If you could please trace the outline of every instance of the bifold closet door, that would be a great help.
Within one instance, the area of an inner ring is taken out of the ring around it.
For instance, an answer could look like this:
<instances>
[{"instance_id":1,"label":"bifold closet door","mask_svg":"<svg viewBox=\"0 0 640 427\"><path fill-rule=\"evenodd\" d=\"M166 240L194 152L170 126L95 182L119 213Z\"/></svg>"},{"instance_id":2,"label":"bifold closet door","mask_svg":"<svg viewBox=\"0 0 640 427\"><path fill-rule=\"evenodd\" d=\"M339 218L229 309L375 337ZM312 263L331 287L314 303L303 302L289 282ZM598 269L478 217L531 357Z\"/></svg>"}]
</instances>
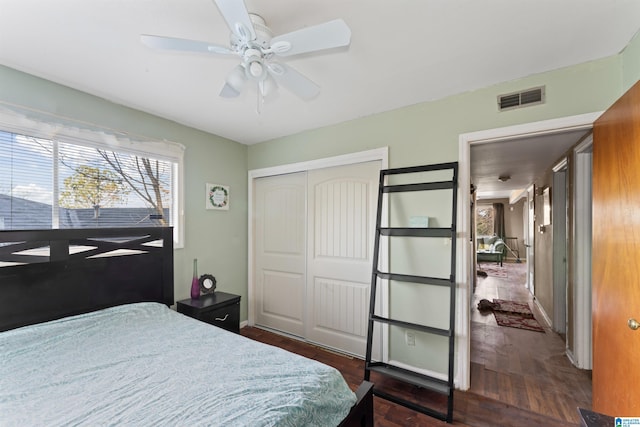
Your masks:
<instances>
[{"instance_id":1,"label":"bifold closet door","mask_svg":"<svg viewBox=\"0 0 640 427\"><path fill-rule=\"evenodd\" d=\"M255 286L256 294L255 307L257 324L298 336L304 336L306 265L306 172L301 172L256 179L255 186L254 217L255 223Z\"/></svg>"},{"instance_id":2,"label":"bifold closet door","mask_svg":"<svg viewBox=\"0 0 640 427\"><path fill-rule=\"evenodd\" d=\"M324 346L361 356L365 354L372 255L380 161L260 178L255 181L254 215L255 225L255 302L256 324L301 337Z\"/></svg>"}]
</instances>

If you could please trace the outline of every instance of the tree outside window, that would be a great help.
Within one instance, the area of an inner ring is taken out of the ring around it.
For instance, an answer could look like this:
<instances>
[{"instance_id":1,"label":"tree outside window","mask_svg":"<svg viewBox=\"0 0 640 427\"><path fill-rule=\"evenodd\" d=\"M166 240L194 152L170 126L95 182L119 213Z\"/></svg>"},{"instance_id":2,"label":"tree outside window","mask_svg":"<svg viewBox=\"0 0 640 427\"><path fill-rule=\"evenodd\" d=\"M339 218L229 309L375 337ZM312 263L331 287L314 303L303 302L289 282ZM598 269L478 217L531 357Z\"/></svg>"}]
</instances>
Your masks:
<instances>
[{"instance_id":1,"label":"tree outside window","mask_svg":"<svg viewBox=\"0 0 640 427\"><path fill-rule=\"evenodd\" d=\"M64 208L94 208L97 213L100 207L110 207L124 201L126 195L129 191L128 187L124 184L123 179L111 170L94 167L86 165L80 165L74 170L73 174L65 178L63 182L64 188L60 195L59 205Z\"/></svg>"}]
</instances>

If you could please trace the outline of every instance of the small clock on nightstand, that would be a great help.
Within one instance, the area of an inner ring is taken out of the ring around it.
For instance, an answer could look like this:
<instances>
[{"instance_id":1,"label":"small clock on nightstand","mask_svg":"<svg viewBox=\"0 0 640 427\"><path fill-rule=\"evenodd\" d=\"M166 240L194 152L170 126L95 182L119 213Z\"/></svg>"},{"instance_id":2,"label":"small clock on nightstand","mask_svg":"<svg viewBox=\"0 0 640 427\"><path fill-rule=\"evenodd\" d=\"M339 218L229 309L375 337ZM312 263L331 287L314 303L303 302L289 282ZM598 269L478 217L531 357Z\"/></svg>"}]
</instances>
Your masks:
<instances>
[{"instance_id":1,"label":"small clock on nightstand","mask_svg":"<svg viewBox=\"0 0 640 427\"><path fill-rule=\"evenodd\" d=\"M177 311L191 317L239 334L239 307L241 296L230 294L223 292L215 292L209 294L201 295L199 299L185 299L177 302Z\"/></svg>"}]
</instances>

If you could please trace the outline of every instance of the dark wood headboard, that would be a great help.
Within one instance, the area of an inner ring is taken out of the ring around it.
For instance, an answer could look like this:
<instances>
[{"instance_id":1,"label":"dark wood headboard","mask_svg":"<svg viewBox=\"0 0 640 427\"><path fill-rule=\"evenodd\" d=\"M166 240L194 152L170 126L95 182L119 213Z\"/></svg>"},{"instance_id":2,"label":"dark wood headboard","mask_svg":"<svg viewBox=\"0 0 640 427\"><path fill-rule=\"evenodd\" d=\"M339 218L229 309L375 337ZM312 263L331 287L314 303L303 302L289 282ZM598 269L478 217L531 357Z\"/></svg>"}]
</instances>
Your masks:
<instances>
[{"instance_id":1,"label":"dark wood headboard","mask_svg":"<svg viewBox=\"0 0 640 427\"><path fill-rule=\"evenodd\" d=\"M170 305L174 304L173 251L173 231L171 227L150 227L146 228L117 228L0 231L0 331L97 310L117 305L138 302L158 302Z\"/></svg>"}]
</instances>

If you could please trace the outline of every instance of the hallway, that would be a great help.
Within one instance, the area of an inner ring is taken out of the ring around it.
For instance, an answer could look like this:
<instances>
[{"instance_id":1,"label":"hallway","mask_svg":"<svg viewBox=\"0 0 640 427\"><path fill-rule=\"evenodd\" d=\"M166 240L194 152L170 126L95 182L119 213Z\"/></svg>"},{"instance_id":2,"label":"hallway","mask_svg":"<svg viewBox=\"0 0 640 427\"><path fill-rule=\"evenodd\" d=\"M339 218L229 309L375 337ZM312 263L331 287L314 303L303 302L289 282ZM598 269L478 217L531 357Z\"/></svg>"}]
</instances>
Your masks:
<instances>
[{"instance_id":1,"label":"hallway","mask_svg":"<svg viewBox=\"0 0 640 427\"><path fill-rule=\"evenodd\" d=\"M565 353L565 341L547 325L526 287L526 263L504 263L503 267L493 263L480 263L478 268L489 273L487 277L478 276L471 311L471 386L469 391L525 409L575 424L579 423L577 407L591 408L591 371L580 370L572 366ZM492 312L481 313L477 309L477 303L482 299L494 300L494 298L528 303L535 317L544 329L544 333L507 327L498 326Z\"/></svg>"}]
</instances>

